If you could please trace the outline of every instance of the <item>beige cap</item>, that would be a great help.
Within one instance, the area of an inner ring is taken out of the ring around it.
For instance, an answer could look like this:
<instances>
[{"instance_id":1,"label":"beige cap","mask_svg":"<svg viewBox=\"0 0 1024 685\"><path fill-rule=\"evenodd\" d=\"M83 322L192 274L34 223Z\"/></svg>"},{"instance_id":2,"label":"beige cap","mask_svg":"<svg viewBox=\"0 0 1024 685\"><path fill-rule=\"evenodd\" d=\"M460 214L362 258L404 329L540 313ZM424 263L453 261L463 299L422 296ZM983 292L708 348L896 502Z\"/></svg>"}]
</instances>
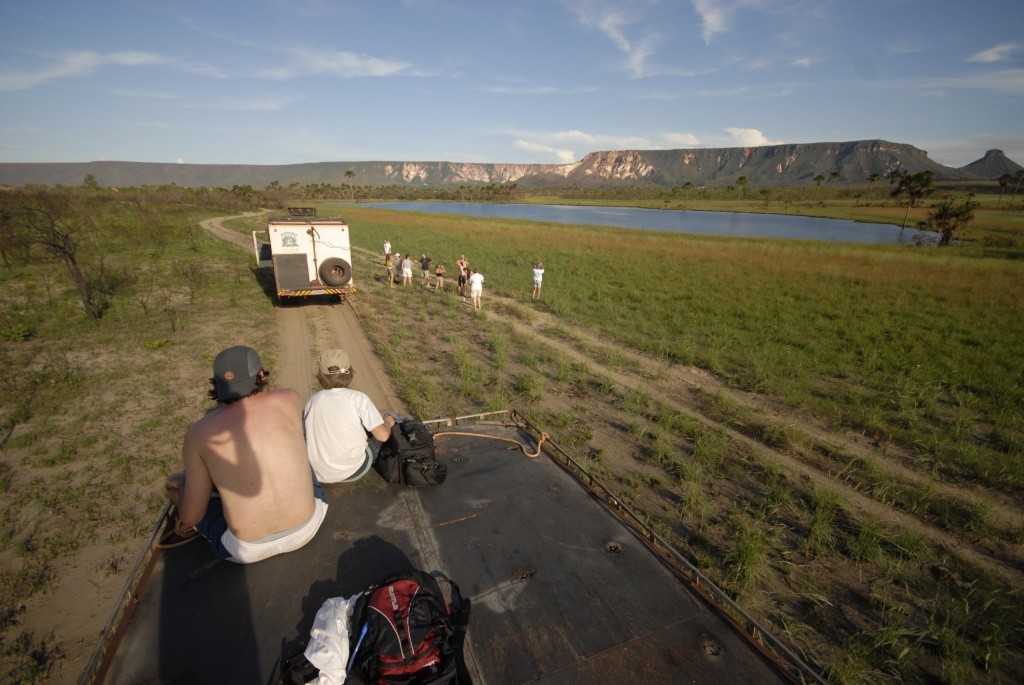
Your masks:
<instances>
[{"instance_id":1,"label":"beige cap","mask_svg":"<svg viewBox=\"0 0 1024 685\"><path fill-rule=\"evenodd\" d=\"M324 375L343 374L349 373L351 366L349 356L343 349L337 348L330 348L323 351L319 360L319 367L320 373Z\"/></svg>"}]
</instances>

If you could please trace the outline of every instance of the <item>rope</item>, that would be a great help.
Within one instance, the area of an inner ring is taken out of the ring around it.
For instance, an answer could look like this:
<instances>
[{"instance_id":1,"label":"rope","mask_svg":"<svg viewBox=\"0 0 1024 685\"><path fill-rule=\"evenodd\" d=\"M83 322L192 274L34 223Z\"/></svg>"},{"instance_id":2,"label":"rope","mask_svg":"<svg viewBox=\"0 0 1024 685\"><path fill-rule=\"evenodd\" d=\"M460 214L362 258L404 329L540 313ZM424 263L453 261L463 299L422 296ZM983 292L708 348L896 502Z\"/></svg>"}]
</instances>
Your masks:
<instances>
[{"instance_id":1,"label":"rope","mask_svg":"<svg viewBox=\"0 0 1024 685\"><path fill-rule=\"evenodd\" d=\"M169 516L173 518L174 523L170 530L166 531L160 539L154 546L158 549L165 550L180 547L193 541L198 537L198 532L193 528L184 525L179 516L176 509ZM175 536L180 539L172 541Z\"/></svg>"},{"instance_id":2,"label":"rope","mask_svg":"<svg viewBox=\"0 0 1024 685\"><path fill-rule=\"evenodd\" d=\"M490 439L513 443L519 446L525 456L531 459L535 459L541 455L541 445L550 438L547 433L542 432L536 448L536 453L529 453L525 444L514 439L475 433L470 432L448 431L443 431L433 434L434 438L451 435L469 436L469 437Z\"/></svg>"}]
</instances>

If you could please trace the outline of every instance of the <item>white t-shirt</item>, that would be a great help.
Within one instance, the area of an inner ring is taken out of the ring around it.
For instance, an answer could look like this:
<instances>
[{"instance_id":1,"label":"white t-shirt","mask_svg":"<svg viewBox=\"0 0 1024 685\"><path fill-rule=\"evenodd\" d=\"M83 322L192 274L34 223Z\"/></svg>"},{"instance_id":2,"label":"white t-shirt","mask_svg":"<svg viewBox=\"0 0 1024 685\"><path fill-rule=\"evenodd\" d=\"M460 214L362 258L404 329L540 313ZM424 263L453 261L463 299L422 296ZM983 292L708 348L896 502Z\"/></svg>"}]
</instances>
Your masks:
<instances>
[{"instance_id":1,"label":"white t-shirt","mask_svg":"<svg viewBox=\"0 0 1024 685\"><path fill-rule=\"evenodd\" d=\"M482 292L482 285L484 281L484 276L478 272L473 274L469 277L469 281L471 288L471 292Z\"/></svg>"},{"instance_id":2,"label":"white t-shirt","mask_svg":"<svg viewBox=\"0 0 1024 685\"><path fill-rule=\"evenodd\" d=\"M367 432L384 423L383 417L368 396L360 391L344 388L321 390L311 396L303 411L303 420L309 461L318 480L325 483L338 482L355 473L366 460Z\"/></svg>"},{"instance_id":3,"label":"white t-shirt","mask_svg":"<svg viewBox=\"0 0 1024 685\"><path fill-rule=\"evenodd\" d=\"M541 285L543 276L544 270L543 268L533 268L533 280L535 285Z\"/></svg>"}]
</instances>

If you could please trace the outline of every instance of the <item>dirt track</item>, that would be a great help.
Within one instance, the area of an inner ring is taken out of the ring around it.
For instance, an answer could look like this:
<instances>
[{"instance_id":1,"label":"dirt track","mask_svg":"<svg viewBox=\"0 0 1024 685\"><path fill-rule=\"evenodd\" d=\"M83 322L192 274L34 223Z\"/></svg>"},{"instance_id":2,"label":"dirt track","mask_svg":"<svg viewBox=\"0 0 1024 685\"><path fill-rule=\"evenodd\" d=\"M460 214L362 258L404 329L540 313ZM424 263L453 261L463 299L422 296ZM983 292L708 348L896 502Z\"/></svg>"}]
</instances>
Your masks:
<instances>
[{"instance_id":1,"label":"dirt track","mask_svg":"<svg viewBox=\"0 0 1024 685\"><path fill-rule=\"evenodd\" d=\"M315 380L317 355L327 347L341 347L349 353L356 374L352 387L366 393L378 407L404 412L404 408L365 335L354 310L347 302L327 302L318 300L275 308L278 330L279 357L272 372L276 386L294 388L301 394L304 403L318 388ZM248 251L252 249L252 242L247 236L223 227L223 217L204 221L201 226L217 237L235 244Z\"/></svg>"}]
</instances>

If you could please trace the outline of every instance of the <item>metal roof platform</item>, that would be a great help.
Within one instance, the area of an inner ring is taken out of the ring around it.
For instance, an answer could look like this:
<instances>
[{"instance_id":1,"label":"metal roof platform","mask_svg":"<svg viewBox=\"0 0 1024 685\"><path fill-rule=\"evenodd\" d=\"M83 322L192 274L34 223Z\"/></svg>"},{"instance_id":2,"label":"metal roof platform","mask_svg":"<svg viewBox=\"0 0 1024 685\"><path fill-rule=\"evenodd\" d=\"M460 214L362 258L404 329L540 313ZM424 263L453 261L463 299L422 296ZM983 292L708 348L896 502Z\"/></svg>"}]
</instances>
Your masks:
<instances>
[{"instance_id":1,"label":"metal roof platform","mask_svg":"<svg viewBox=\"0 0 1024 685\"><path fill-rule=\"evenodd\" d=\"M283 653L306 641L316 613L327 598L352 596L386 573L411 566L447 574L473 602L465 647L467 666L477 685L528 683L790 683L820 679L776 642L769 651L758 626L735 612L741 611L618 502L617 498L514 412L432 422L439 460L448 465L448 479L437 487L418 489L385 483L374 471L357 482L325 486L331 499L327 518L314 540L302 549L246 566L216 560L203 540L165 551L149 544L81 683L272 683L278 680Z\"/></svg>"}]
</instances>

